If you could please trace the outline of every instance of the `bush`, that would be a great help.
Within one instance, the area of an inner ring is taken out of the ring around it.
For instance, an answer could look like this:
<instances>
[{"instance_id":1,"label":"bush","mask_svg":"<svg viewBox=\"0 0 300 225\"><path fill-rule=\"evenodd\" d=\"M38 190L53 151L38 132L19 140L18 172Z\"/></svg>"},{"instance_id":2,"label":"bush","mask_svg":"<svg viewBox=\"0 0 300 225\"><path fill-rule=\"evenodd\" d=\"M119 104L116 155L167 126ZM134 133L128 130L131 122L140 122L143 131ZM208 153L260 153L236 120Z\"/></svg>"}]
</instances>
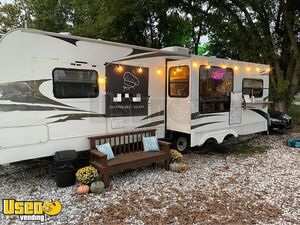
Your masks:
<instances>
[{"instance_id":1,"label":"bush","mask_svg":"<svg viewBox=\"0 0 300 225\"><path fill-rule=\"evenodd\" d=\"M76 172L76 177L79 182L83 184L89 184L94 181L99 177L97 170L93 167L92 166L88 166L80 169Z\"/></svg>"}]
</instances>

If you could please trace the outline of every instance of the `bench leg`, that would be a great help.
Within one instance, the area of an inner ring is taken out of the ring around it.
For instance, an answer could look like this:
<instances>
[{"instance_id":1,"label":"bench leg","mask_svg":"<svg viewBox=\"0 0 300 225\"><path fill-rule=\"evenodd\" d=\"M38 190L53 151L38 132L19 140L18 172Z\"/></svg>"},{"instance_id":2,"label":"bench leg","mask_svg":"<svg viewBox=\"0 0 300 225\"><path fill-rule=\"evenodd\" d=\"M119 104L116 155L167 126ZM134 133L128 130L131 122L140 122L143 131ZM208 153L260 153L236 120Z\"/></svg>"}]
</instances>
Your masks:
<instances>
[{"instance_id":1,"label":"bench leg","mask_svg":"<svg viewBox=\"0 0 300 225\"><path fill-rule=\"evenodd\" d=\"M107 175L103 175L102 178L105 188L109 186L109 176Z\"/></svg>"},{"instance_id":2,"label":"bench leg","mask_svg":"<svg viewBox=\"0 0 300 225\"><path fill-rule=\"evenodd\" d=\"M169 170L170 168L170 161L169 160L165 160L165 170Z\"/></svg>"}]
</instances>

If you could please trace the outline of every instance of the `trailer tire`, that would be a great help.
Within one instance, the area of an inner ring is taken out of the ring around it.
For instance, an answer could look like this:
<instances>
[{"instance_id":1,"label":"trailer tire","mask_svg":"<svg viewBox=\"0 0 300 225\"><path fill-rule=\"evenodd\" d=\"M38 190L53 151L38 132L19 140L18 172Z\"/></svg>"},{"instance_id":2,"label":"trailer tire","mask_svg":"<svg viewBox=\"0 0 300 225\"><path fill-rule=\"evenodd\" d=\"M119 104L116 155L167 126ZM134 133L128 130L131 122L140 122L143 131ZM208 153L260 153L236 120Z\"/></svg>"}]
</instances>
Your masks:
<instances>
[{"instance_id":1,"label":"trailer tire","mask_svg":"<svg viewBox=\"0 0 300 225\"><path fill-rule=\"evenodd\" d=\"M189 136L182 135L178 135L178 137L177 135L175 139L174 137L173 143L173 147L179 151L181 153L186 153L188 150L190 146L190 141L188 137Z\"/></svg>"}]
</instances>

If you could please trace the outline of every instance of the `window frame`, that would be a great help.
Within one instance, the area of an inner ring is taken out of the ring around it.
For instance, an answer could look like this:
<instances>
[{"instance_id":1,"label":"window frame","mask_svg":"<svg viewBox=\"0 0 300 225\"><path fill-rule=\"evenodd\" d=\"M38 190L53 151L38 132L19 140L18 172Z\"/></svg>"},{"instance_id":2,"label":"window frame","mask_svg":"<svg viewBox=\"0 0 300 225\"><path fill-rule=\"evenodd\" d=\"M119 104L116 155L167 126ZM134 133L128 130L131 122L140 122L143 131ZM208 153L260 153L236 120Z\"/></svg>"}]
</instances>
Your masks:
<instances>
[{"instance_id":1,"label":"window frame","mask_svg":"<svg viewBox=\"0 0 300 225\"><path fill-rule=\"evenodd\" d=\"M229 97L229 104L232 104L231 103L231 94L234 90L234 72L233 68L229 67L223 68L219 66L210 65L212 66L208 69L207 66L208 65L200 65L198 72L199 70L199 95L198 93L199 99L198 109L199 113L204 114L220 113L225 112L230 112L230 105L229 105L229 109L224 111L205 112L204 112L200 109L202 108L201 99L202 97L200 95L201 87L200 82L201 84L201 70L203 67L207 69L207 70L212 69L210 68L215 68L222 69L226 71L227 70L231 70L232 74L232 86Z\"/></svg>"},{"instance_id":2,"label":"window frame","mask_svg":"<svg viewBox=\"0 0 300 225\"><path fill-rule=\"evenodd\" d=\"M69 68L57 67L52 70L52 77L53 93L54 97L58 99L70 99L87 98L97 98L99 95L99 86L98 81L99 75L97 71L92 69L85 69ZM65 97L57 96L55 92L55 83L58 81L55 81L54 76L54 74L56 70L74 71L91 71L96 73L96 81L97 91L97 95L90 97Z\"/></svg>"},{"instance_id":3,"label":"window frame","mask_svg":"<svg viewBox=\"0 0 300 225\"><path fill-rule=\"evenodd\" d=\"M182 65L178 66L173 66L169 68L168 73L169 77L168 75L168 94L170 98L188 98L190 94L190 69L189 65ZM188 87L188 94L185 96L172 96L170 92L170 89L171 83L187 83L185 82L171 82L170 70L173 68L177 68L178 67L187 67L188 69L188 77L187 81Z\"/></svg>"},{"instance_id":4,"label":"window frame","mask_svg":"<svg viewBox=\"0 0 300 225\"><path fill-rule=\"evenodd\" d=\"M264 84L264 80L263 79L255 78L243 78L242 81L242 93L244 96L243 88L244 90L244 80L253 80L262 81L262 89L261 87L262 91L262 95L258 97L254 96L256 98L262 98L263 96ZM253 89L259 89L257 88L250 88Z\"/></svg>"}]
</instances>

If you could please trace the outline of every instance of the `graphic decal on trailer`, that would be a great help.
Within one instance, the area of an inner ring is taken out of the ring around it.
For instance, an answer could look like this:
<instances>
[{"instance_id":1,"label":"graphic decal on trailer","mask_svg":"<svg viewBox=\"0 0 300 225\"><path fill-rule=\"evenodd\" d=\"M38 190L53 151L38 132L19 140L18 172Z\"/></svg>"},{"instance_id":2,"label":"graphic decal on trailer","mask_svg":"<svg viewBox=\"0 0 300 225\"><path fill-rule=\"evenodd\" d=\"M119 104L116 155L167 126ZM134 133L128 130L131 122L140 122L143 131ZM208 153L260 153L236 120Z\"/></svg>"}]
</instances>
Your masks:
<instances>
[{"instance_id":1,"label":"graphic decal on trailer","mask_svg":"<svg viewBox=\"0 0 300 225\"><path fill-rule=\"evenodd\" d=\"M148 94L149 72L149 68L115 64L110 63L106 67L106 116L110 117L137 116L148 116Z\"/></svg>"}]
</instances>

